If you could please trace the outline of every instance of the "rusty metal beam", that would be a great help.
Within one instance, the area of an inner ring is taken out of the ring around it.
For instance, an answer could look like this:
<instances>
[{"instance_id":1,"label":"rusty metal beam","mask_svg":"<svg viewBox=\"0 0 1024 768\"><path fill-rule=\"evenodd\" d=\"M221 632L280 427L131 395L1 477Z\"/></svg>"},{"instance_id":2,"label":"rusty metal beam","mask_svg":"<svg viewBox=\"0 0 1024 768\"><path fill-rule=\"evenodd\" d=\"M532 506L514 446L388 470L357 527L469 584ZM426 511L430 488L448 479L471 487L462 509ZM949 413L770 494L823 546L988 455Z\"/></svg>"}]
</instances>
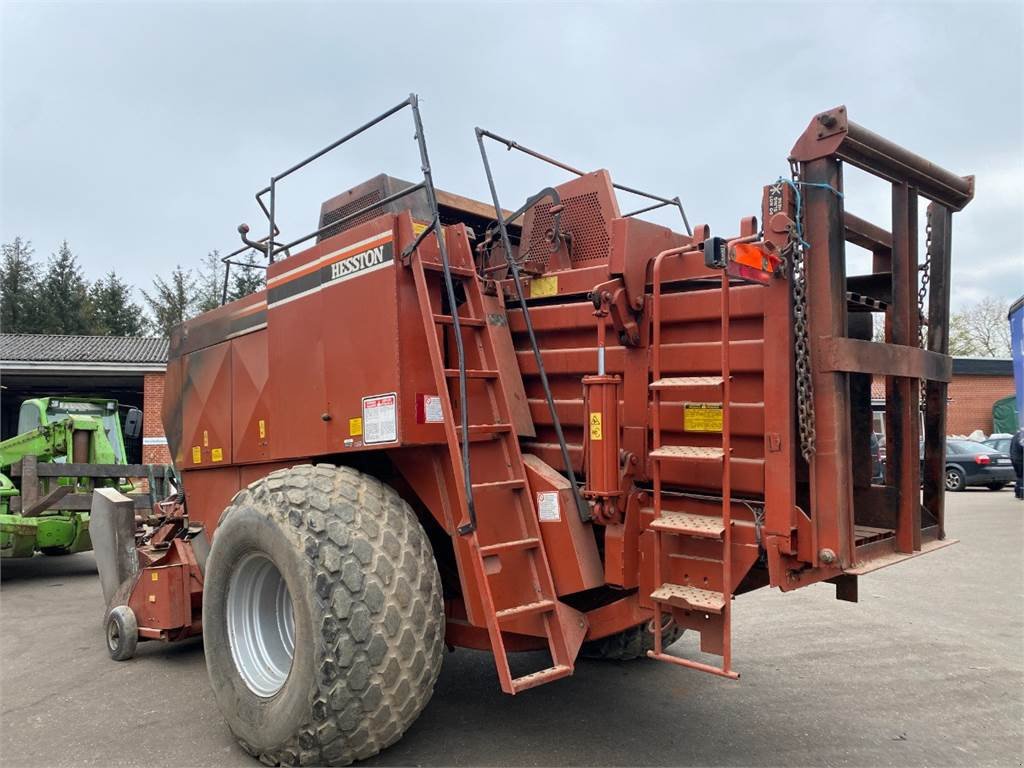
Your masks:
<instances>
[{"instance_id":1,"label":"rusty metal beam","mask_svg":"<svg viewBox=\"0 0 1024 768\"><path fill-rule=\"evenodd\" d=\"M896 542L897 550L906 553L920 549L921 509L920 505L919 426L919 384L916 378L895 376L891 389L895 400L887 405L887 411L892 407L893 417L889 422L897 430L888 440L887 462L895 459L894 479L900 495ZM892 184L893 248L892 252L893 304L891 309L892 329L892 343L906 347L913 347L918 345L919 314L917 304L917 273L918 259L917 236L917 193L904 184Z\"/></svg>"},{"instance_id":2,"label":"rusty metal beam","mask_svg":"<svg viewBox=\"0 0 1024 768\"><path fill-rule=\"evenodd\" d=\"M849 389L846 373L823 369L819 358L812 353L813 398L815 413L816 449L811 468L811 488L813 555L815 565L828 561L830 553L843 568L852 565L854 554L853 510ZM806 261L808 302L809 337L847 337L847 322L845 236L842 199L835 191L842 192L842 167L834 158L825 157L801 165L801 178L808 183L805 194L806 239L811 245Z\"/></svg>"},{"instance_id":3,"label":"rusty metal beam","mask_svg":"<svg viewBox=\"0 0 1024 768\"><path fill-rule=\"evenodd\" d=\"M805 163L831 155L882 178L913 187L923 196L957 211L961 210L974 196L974 176L962 177L937 165L893 142L849 120L844 105L815 115L791 151L791 159Z\"/></svg>"},{"instance_id":4,"label":"rusty metal beam","mask_svg":"<svg viewBox=\"0 0 1024 768\"><path fill-rule=\"evenodd\" d=\"M892 234L886 230L868 221L848 212L844 212L845 239L849 242L874 252L878 250L892 250Z\"/></svg>"},{"instance_id":5,"label":"rusty metal beam","mask_svg":"<svg viewBox=\"0 0 1024 768\"><path fill-rule=\"evenodd\" d=\"M858 339L823 337L818 340L817 349L822 370L892 376L948 382L952 376L952 360L949 356L909 346L872 342Z\"/></svg>"},{"instance_id":6,"label":"rusty metal beam","mask_svg":"<svg viewBox=\"0 0 1024 768\"><path fill-rule=\"evenodd\" d=\"M931 228L931 254L927 346L931 354L947 354L949 345L948 330L950 291L951 240L951 210L932 202L929 209ZM931 380L926 383L925 398L925 441L923 505L936 518L939 539L945 539L944 516L944 466L947 396L947 383L943 380Z\"/></svg>"}]
</instances>

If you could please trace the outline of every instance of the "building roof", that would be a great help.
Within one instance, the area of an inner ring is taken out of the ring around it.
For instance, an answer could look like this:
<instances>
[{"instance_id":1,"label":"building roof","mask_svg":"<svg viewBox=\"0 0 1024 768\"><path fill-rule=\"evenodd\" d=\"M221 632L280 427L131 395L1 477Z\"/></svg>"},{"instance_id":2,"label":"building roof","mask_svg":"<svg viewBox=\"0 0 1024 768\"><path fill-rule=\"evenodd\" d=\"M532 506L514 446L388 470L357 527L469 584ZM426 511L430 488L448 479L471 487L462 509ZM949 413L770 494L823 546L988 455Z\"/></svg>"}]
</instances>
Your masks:
<instances>
[{"instance_id":1,"label":"building roof","mask_svg":"<svg viewBox=\"0 0 1024 768\"><path fill-rule=\"evenodd\" d=\"M984 375L1013 377L1013 359L1007 358L953 357L953 375Z\"/></svg>"},{"instance_id":2,"label":"building roof","mask_svg":"<svg viewBox=\"0 0 1024 768\"><path fill-rule=\"evenodd\" d=\"M168 340L160 338L29 334L0 334L0 364L7 370L86 370L95 369L137 371L164 370L168 354Z\"/></svg>"}]
</instances>

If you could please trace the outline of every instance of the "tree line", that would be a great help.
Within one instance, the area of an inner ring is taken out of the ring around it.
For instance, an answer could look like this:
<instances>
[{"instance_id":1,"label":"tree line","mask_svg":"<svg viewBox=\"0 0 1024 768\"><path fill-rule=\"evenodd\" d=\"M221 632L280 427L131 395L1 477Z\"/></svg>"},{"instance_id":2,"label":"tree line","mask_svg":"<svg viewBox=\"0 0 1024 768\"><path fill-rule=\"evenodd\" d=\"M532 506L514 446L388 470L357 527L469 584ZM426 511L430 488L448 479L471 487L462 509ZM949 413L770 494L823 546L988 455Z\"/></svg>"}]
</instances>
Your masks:
<instances>
[{"instance_id":1,"label":"tree line","mask_svg":"<svg viewBox=\"0 0 1024 768\"><path fill-rule=\"evenodd\" d=\"M134 301L134 290L112 270L92 281L87 278L66 239L44 264L37 260L31 242L16 236L12 242L3 244L0 265L0 331L10 333L133 336L152 334L168 337L172 326L221 304L225 269L217 251L209 252L194 271L178 265L166 276L155 276L149 290L141 289L142 305ZM1007 317L1009 302L987 297L952 314L950 321L950 354L958 356L1010 357L1010 338ZM266 272L258 266L254 252L250 252L244 266L232 266L227 295L229 302L263 288ZM875 339L881 341L881 323L875 322Z\"/></svg>"},{"instance_id":2,"label":"tree line","mask_svg":"<svg viewBox=\"0 0 1024 768\"><path fill-rule=\"evenodd\" d=\"M3 243L0 259L0 331L7 333L131 336L155 335L168 337L173 326L200 313L220 306L223 291L224 267L217 251L210 252L194 270L177 265L166 275L157 275L149 288L140 290L142 302L136 302L133 287L118 276L114 269L95 279L88 278L66 239L44 262L37 258L31 241L16 236L11 242ZM226 298L231 301L263 288L266 272L259 267L254 254L250 253L243 266L232 266Z\"/></svg>"}]
</instances>

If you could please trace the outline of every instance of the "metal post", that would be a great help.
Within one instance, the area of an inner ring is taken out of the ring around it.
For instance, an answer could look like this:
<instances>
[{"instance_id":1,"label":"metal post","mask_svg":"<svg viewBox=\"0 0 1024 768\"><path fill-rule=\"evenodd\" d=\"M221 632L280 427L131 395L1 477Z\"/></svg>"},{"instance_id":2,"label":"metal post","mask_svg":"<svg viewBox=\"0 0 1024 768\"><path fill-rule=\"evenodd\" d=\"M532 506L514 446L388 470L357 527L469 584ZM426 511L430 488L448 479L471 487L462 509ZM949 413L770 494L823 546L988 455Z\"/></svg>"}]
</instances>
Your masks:
<instances>
[{"instance_id":1,"label":"metal post","mask_svg":"<svg viewBox=\"0 0 1024 768\"><path fill-rule=\"evenodd\" d=\"M920 548L920 537L919 444L919 388L917 379L895 376L892 391L894 396L892 426L896 427L896 434L887 437L887 462L895 460L893 478L899 494L896 539L897 550L908 554ZM894 183L892 187L892 232L893 238L892 261L893 300L892 305L892 344L916 347L918 343L917 276L917 192L905 184Z\"/></svg>"},{"instance_id":2,"label":"metal post","mask_svg":"<svg viewBox=\"0 0 1024 768\"><path fill-rule=\"evenodd\" d=\"M948 324L949 318L952 212L943 205L932 203L928 206L931 229L931 259L929 293L927 347L932 352L948 354L949 343ZM939 381L928 381L926 385L924 479L924 506L936 519L939 539L945 539L944 514L944 461L948 383Z\"/></svg>"},{"instance_id":3,"label":"metal post","mask_svg":"<svg viewBox=\"0 0 1024 768\"><path fill-rule=\"evenodd\" d=\"M845 259L845 231L842 199L833 191L842 192L842 167L835 158L827 157L802 164L801 177L809 184L805 188L805 236L810 245L806 264L808 300L809 335L811 339L813 393L816 424L816 450L811 469L812 527L815 540L813 555L814 565L837 563L844 567L851 565L853 560L853 511L848 381L845 373L821 370L821 357L816 344L822 337L843 338L847 336L847 313Z\"/></svg>"},{"instance_id":4,"label":"metal post","mask_svg":"<svg viewBox=\"0 0 1024 768\"><path fill-rule=\"evenodd\" d=\"M268 264L274 263L274 244L273 239L275 228L276 183L276 177L271 177L269 189L270 193L269 224L269 231L266 245L267 251Z\"/></svg>"}]
</instances>

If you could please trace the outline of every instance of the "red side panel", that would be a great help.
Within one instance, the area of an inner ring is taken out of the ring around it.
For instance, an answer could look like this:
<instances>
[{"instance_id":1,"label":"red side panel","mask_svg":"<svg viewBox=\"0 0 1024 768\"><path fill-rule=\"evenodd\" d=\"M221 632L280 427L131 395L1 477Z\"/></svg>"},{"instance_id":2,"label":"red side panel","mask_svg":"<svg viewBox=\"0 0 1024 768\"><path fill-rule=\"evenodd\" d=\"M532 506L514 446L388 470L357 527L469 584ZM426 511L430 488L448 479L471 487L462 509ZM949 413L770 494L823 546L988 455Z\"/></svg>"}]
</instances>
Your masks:
<instances>
[{"instance_id":1,"label":"red side panel","mask_svg":"<svg viewBox=\"0 0 1024 768\"><path fill-rule=\"evenodd\" d=\"M271 410L269 402L268 375L267 334L265 330L241 336L231 341L232 395L231 405L233 454L236 462L262 461L270 457L272 433L276 425L271 423Z\"/></svg>"},{"instance_id":2,"label":"red side panel","mask_svg":"<svg viewBox=\"0 0 1024 768\"><path fill-rule=\"evenodd\" d=\"M184 357L184 381L182 421L182 446L183 460L178 463L180 469L206 468L232 463L231 404L231 360L229 344L224 343L190 353Z\"/></svg>"}]
</instances>

